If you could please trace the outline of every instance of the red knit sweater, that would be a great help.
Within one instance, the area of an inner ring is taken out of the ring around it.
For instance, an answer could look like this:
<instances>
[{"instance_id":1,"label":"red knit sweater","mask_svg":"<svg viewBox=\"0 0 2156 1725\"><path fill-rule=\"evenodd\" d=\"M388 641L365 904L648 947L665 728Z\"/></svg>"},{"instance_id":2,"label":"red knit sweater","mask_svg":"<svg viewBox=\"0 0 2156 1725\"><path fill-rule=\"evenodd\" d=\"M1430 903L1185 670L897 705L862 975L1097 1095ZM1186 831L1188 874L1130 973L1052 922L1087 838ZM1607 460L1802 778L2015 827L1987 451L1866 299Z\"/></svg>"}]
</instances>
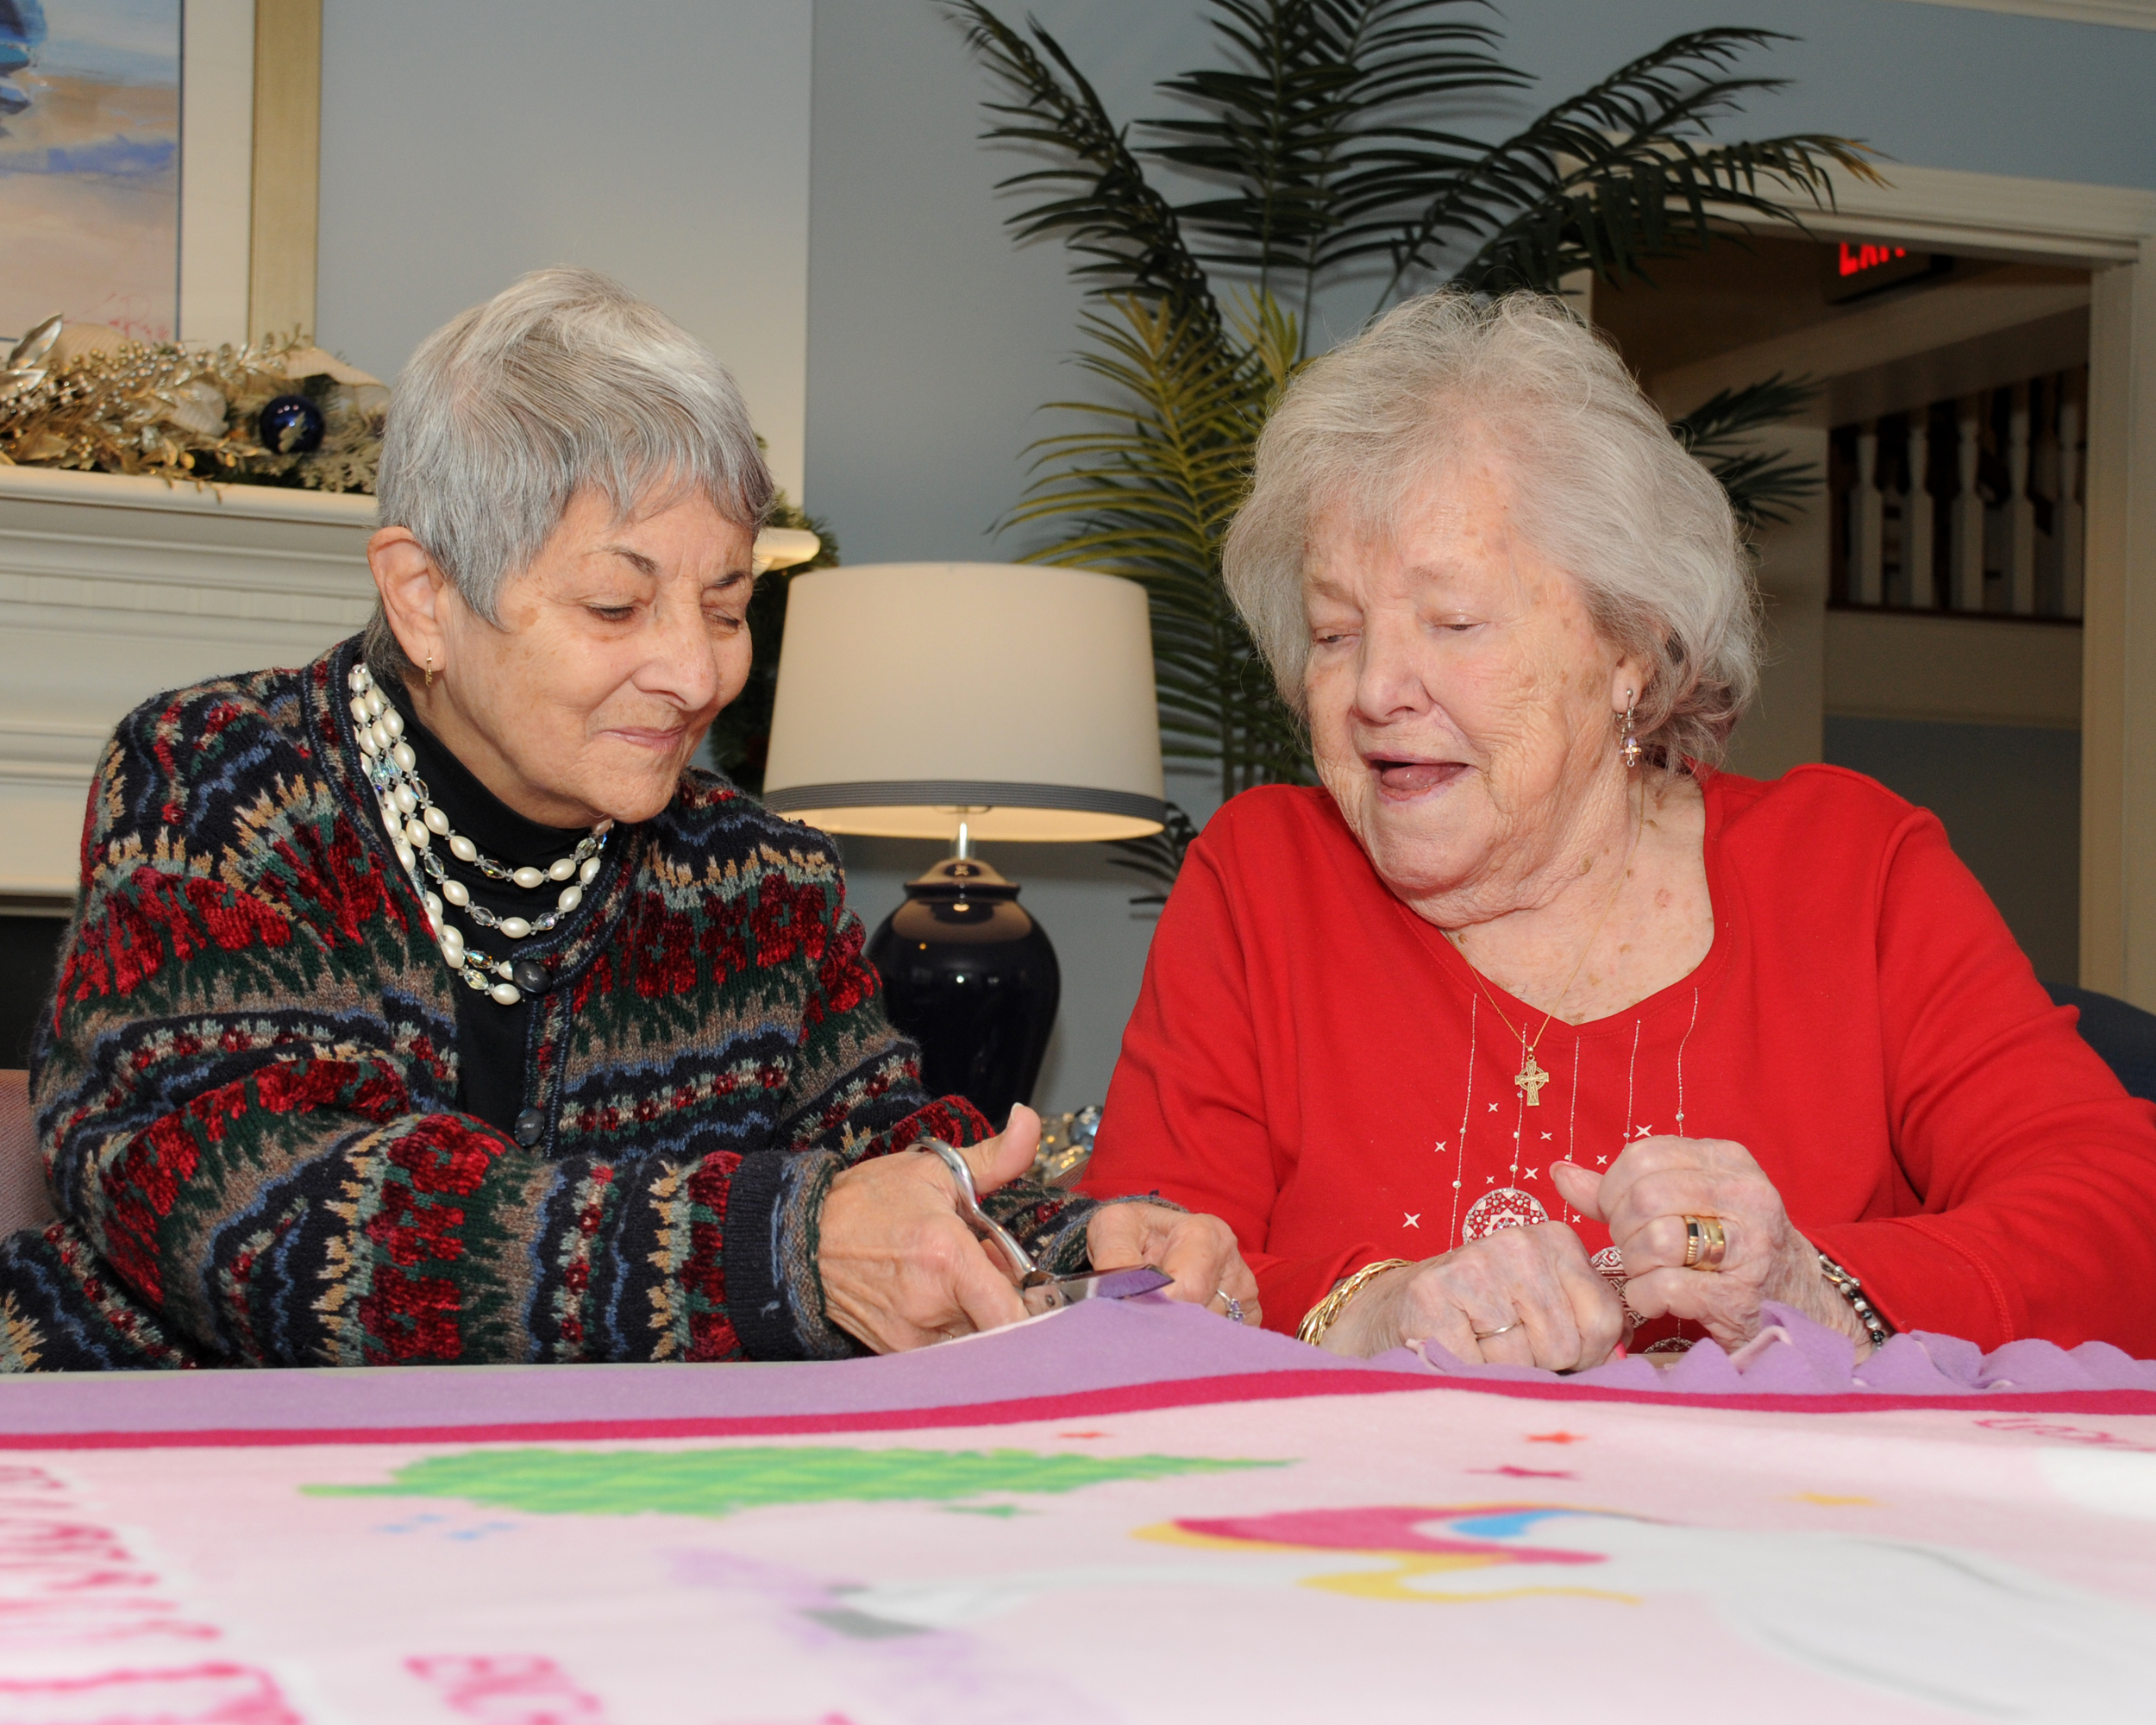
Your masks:
<instances>
[{"instance_id":1,"label":"red knit sweater","mask_svg":"<svg viewBox=\"0 0 2156 1725\"><path fill-rule=\"evenodd\" d=\"M1549 1176L1557 1158L1606 1168L1629 1138L1679 1132L1743 1143L1776 1183L1795 1226L1853 1272L1896 1327L1952 1333L1990 1348L2031 1335L2069 1346L2096 1337L2156 1357L2156 1107L2131 1099L2040 988L2007 928L1932 816L1853 773L1808 766L1771 783L1719 774L1706 781L1705 865L1715 916L1712 950L1694 973L1625 1012L1576 1028L1552 1019L1536 1054L1551 1077L1532 1107L1512 1082L1522 1052L1448 941L1387 890L1323 790L1273 787L1244 794L1219 811L1194 846L1159 925L1086 1182L1100 1195L1151 1190L1229 1221L1257 1274L1269 1327L1291 1330L1338 1277L1379 1257L1430 1258L1508 1223L1566 1220L1593 1253L1608 1248L1608 1232L1565 1208ZM1498 991L1514 1026L1539 1026L1543 1015Z\"/></svg>"}]
</instances>

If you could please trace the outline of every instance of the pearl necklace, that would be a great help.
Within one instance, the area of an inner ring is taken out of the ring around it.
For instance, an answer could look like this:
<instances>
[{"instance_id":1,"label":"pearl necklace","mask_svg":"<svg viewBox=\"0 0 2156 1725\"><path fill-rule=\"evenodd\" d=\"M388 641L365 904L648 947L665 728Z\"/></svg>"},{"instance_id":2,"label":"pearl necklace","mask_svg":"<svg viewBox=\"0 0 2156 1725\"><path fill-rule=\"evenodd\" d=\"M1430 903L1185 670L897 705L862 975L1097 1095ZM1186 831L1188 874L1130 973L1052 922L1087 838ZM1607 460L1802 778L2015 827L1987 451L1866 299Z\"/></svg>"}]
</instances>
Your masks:
<instances>
[{"instance_id":1,"label":"pearl necklace","mask_svg":"<svg viewBox=\"0 0 2156 1725\"><path fill-rule=\"evenodd\" d=\"M584 890L599 875L612 820L601 821L569 855L546 869L505 864L481 852L471 840L454 831L416 771L416 755L403 737L404 718L376 687L365 664L355 666L348 677L354 731L392 848L425 904L431 932L445 960L467 985L505 1007L518 1004L524 992L516 983L516 966L467 947L461 932L445 921L444 901L464 911L475 922L515 941L549 931L580 904ZM471 901L469 889L452 875L431 842L438 837L457 861L473 866L488 878L533 891L551 881L563 884L554 908L536 919L502 917ZM429 876L440 887L439 895L428 886Z\"/></svg>"}]
</instances>

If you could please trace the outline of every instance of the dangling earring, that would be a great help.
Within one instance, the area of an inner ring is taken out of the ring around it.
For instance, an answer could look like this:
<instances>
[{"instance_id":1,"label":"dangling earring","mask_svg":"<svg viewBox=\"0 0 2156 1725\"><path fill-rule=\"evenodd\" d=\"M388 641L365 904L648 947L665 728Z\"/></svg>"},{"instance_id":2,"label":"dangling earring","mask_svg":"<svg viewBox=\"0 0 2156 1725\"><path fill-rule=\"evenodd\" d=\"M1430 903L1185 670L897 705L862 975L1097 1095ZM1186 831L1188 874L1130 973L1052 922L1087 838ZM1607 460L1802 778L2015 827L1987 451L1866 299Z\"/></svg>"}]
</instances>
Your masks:
<instances>
[{"instance_id":1,"label":"dangling earring","mask_svg":"<svg viewBox=\"0 0 2156 1725\"><path fill-rule=\"evenodd\" d=\"M1627 707L1621 718L1622 735L1620 749L1620 760L1627 769L1637 768L1642 760L1644 752L1634 731L1633 714L1636 702L1634 691L1627 690Z\"/></svg>"},{"instance_id":2,"label":"dangling earring","mask_svg":"<svg viewBox=\"0 0 2156 1725\"><path fill-rule=\"evenodd\" d=\"M433 685L435 679L431 652L429 652L425 664L425 686L430 689Z\"/></svg>"}]
</instances>

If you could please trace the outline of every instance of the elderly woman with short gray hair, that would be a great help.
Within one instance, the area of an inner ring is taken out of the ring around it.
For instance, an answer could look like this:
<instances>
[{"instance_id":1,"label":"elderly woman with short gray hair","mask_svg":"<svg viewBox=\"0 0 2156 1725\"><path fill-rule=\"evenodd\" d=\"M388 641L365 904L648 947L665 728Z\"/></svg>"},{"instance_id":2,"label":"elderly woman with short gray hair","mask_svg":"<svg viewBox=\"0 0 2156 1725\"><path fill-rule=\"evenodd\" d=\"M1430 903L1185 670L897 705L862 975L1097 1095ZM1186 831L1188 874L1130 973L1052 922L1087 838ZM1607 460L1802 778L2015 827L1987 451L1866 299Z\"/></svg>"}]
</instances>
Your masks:
<instances>
[{"instance_id":1,"label":"elderly woman with short gray hair","mask_svg":"<svg viewBox=\"0 0 2156 1725\"><path fill-rule=\"evenodd\" d=\"M1757 682L1757 607L1745 549L1721 488L1678 446L1614 354L1553 300L1436 295L1406 304L1293 382L1262 436L1252 490L1226 541L1226 581L1311 737L1322 788L1265 787L1230 802L1195 843L1162 919L1100 1126L1087 1190L1157 1193L1227 1220L1257 1270L1269 1324L1349 1355L1433 1339L1462 1359L1574 1370L1632 1349L1746 1344L1775 1301L1842 1332L1861 1353L1902 1328L1950 1333L1993 1349L2015 1338L2105 1341L2156 1356L2156 1110L2128 1096L2047 994L1934 818L1852 772L1806 766L1766 783L1716 769Z\"/></svg>"},{"instance_id":2,"label":"elderly woman with short gray hair","mask_svg":"<svg viewBox=\"0 0 2156 1725\"><path fill-rule=\"evenodd\" d=\"M914 1052L886 1022L830 839L775 817L690 761L711 721L747 680L753 533L774 492L734 383L700 343L600 276L561 269L531 275L429 337L398 380L381 456L373 622L307 667L240 675L154 698L123 721L103 756L87 812L81 904L33 1057L33 1101L58 1223L0 1244L0 1370L204 1365L825 1358L918 1346L1023 1316L1015 1275L987 1257L956 1208L956 1172L938 1155L892 1154L932 1138L958 1146L987 1202L1048 1270L1150 1262L1172 1273L1180 1298L1257 1302L1222 1225L1149 1201L1103 1207L1026 1182L1039 1121L1020 1108L999 1136L962 1100L924 1095Z\"/></svg>"}]
</instances>

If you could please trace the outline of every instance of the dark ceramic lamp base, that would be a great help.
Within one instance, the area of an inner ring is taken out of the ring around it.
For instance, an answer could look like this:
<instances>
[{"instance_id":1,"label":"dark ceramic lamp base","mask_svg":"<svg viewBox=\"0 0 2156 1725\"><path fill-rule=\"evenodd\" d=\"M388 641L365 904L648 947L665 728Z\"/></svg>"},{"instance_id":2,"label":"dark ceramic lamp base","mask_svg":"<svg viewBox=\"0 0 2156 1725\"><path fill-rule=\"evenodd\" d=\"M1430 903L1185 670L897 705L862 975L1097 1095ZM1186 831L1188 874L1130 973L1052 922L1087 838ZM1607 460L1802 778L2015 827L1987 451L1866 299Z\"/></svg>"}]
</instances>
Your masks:
<instances>
[{"instance_id":1,"label":"dark ceramic lamp base","mask_svg":"<svg viewBox=\"0 0 2156 1725\"><path fill-rule=\"evenodd\" d=\"M885 983L887 1012L894 1026L922 1049L924 1085L931 1095L963 1095L1000 1130L1013 1103L1030 1102L1056 1014L1061 976L1052 945L1039 925L1017 902L1019 888L975 857L950 857L906 885L906 900L875 930L866 950Z\"/></svg>"}]
</instances>

